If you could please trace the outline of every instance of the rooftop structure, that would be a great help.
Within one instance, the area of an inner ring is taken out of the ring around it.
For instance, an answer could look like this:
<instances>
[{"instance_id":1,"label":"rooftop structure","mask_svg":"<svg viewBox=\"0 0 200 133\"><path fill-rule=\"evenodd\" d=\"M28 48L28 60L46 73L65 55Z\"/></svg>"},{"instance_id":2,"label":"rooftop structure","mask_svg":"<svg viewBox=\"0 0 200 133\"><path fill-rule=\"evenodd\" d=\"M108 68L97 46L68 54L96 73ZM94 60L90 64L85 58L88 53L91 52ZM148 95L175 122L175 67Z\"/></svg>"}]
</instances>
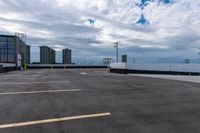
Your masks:
<instances>
[{"instance_id":1,"label":"rooftop structure","mask_svg":"<svg viewBox=\"0 0 200 133\"><path fill-rule=\"evenodd\" d=\"M30 64L30 47L28 44L27 46L24 40L16 35L0 35L0 63L13 63L17 65L15 66L23 66L25 64Z\"/></svg>"}]
</instances>

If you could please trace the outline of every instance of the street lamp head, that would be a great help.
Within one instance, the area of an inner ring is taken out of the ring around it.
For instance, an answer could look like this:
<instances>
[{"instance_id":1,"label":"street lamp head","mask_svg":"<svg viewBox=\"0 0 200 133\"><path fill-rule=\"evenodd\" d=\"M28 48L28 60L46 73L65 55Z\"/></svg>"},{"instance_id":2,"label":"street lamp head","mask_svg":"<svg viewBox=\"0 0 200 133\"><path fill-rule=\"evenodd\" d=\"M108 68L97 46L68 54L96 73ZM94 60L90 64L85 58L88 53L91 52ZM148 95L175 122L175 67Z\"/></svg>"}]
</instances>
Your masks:
<instances>
[{"instance_id":1,"label":"street lamp head","mask_svg":"<svg viewBox=\"0 0 200 133\"><path fill-rule=\"evenodd\" d=\"M115 42L113 44L117 45L121 42Z\"/></svg>"}]
</instances>

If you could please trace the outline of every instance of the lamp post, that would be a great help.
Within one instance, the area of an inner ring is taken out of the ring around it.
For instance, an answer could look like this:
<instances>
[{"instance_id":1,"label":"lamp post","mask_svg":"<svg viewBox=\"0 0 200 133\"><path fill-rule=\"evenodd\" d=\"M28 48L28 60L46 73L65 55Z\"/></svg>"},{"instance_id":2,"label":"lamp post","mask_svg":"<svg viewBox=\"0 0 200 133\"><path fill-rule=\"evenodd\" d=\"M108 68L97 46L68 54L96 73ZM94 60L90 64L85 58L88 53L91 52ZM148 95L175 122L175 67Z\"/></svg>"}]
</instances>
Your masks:
<instances>
[{"instance_id":1,"label":"lamp post","mask_svg":"<svg viewBox=\"0 0 200 133\"><path fill-rule=\"evenodd\" d=\"M118 47L120 42L115 42L113 43L115 48L116 48L116 62L118 62Z\"/></svg>"}]
</instances>

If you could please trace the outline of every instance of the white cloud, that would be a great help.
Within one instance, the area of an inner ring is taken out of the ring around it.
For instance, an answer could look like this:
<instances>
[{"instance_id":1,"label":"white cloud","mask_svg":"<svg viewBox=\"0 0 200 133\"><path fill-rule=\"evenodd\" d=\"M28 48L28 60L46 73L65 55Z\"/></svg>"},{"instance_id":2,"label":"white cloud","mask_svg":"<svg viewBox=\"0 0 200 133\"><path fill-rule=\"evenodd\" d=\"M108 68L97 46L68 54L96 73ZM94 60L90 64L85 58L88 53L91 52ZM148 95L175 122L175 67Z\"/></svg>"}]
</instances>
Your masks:
<instances>
[{"instance_id":1,"label":"white cloud","mask_svg":"<svg viewBox=\"0 0 200 133\"><path fill-rule=\"evenodd\" d=\"M117 41L121 41L123 45L122 51L127 52L130 56L134 56L133 52L131 52L130 48L137 48L137 51L133 51L139 55L142 51L147 50L146 55L140 55L149 57L148 52L150 51L151 56L156 58L162 55L164 48L172 57L180 56L180 52L174 52L180 50L184 51L189 54L194 53L191 56L195 57L196 48L200 47L200 32L199 28L200 22L200 0L173 0L173 3L165 4L162 2L158 4L158 0L151 1L143 10L135 4L140 2L140 0L61 0L11 0L0 0L0 32L4 33L25 32L28 36L28 42L33 45L46 43L47 44L58 50L65 47L71 47L76 57L87 57L87 51L91 58L101 58L102 55L114 57L114 51L112 46L112 42ZM140 18L143 13L145 17L151 24L144 26L135 23L140 19ZM87 23L88 18L96 20L94 24ZM80 50L84 50L84 52L77 52ZM154 49L155 53L152 53L152 49ZM108 52L112 50L113 52Z\"/></svg>"}]
</instances>

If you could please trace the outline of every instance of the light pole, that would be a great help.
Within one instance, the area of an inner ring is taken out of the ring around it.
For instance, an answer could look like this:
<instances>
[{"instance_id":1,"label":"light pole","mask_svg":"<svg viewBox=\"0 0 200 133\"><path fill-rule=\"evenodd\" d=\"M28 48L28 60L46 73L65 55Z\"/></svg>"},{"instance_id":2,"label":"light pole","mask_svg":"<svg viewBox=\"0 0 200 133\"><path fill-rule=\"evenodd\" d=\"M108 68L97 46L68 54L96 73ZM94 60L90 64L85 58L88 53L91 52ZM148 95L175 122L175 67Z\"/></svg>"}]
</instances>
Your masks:
<instances>
[{"instance_id":1,"label":"light pole","mask_svg":"<svg viewBox=\"0 0 200 133\"><path fill-rule=\"evenodd\" d=\"M115 48L116 48L116 62L118 62L118 47L120 42L115 42L113 43Z\"/></svg>"}]
</instances>

